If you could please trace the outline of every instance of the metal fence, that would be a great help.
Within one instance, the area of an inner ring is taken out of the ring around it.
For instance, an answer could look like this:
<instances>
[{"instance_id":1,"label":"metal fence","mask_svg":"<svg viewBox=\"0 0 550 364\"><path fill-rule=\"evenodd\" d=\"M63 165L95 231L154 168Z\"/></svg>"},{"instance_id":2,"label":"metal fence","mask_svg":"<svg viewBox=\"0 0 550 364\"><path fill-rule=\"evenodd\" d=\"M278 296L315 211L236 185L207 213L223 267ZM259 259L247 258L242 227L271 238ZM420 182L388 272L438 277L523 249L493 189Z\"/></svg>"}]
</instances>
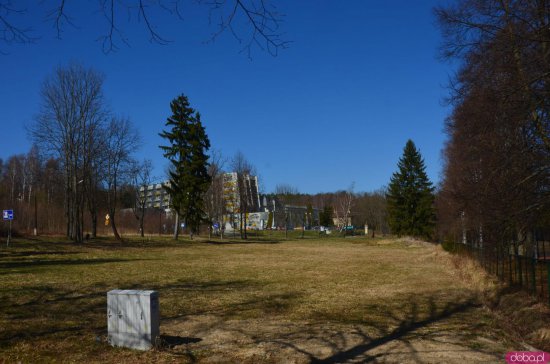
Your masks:
<instances>
[{"instance_id":1,"label":"metal fence","mask_svg":"<svg viewBox=\"0 0 550 364\"><path fill-rule=\"evenodd\" d=\"M511 253L514 249L509 247L494 246L486 244L475 246L459 243L455 245L453 250L457 253L467 255L478 261L485 270L510 286L519 287L525 290L542 301L550 304L550 241L537 241L533 246L533 251L528 255L518 253Z\"/></svg>"}]
</instances>

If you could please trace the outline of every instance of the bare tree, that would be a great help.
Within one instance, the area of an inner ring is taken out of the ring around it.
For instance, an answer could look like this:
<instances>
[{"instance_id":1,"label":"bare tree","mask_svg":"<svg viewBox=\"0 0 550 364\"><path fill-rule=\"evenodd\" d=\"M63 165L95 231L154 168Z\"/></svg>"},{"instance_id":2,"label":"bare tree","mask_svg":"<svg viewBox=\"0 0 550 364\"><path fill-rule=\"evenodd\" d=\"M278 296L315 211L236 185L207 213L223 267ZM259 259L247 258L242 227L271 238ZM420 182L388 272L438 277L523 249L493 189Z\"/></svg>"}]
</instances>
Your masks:
<instances>
[{"instance_id":1,"label":"bare tree","mask_svg":"<svg viewBox=\"0 0 550 364\"><path fill-rule=\"evenodd\" d=\"M377 231L383 233L387 232L389 229L386 218L386 203L385 190L381 189L376 191L368 193L357 194L355 199L352 220L353 224L359 226L367 225L369 234L374 237Z\"/></svg>"},{"instance_id":2,"label":"bare tree","mask_svg":"<svg viewBox=\"0 0 550 364\"><path fill-rule=\"evenodd\" d=\"M453 101L460 102L468 95L468 89L473 85L486 85L491 95L518 109L523 113L524 127L528 130L530 139L540 148L550 151L550 115L548 108L550 73L550 53L548 49L548 40L550 36L550 8L545 0L522 1L502 0L462 0L451 6L437 8L436 13L444 39L440 54L445 58L459 60L462 67L453 84Z\"/></svg>"},{"instance_id":3,"label":"bare tree","mask_svg":"<svg viewBox=\"0 0 550 364\"><path fill-rule=\"evenodd\" d=\"M62 227L64 218L63 214L65 190L64 185L65 178L63 175L63 169L61 161L55 158L49 158L45 163L41 179L41 189L43 194L42 201L45 205L43 211L44 218L41 220L46 222L41 224L47 231L54 232L60 231L59 227ZM57 215L62 216L61 220ZM57 211L61 211L60 215Z\"/></svg>"},{"instance_id":4,"label":"bare tree","mask_svg":"<svg viewBox=\"0 0 550 364\"><path fill-rule=\"evenodd\" d=\"M30 231L31 221L33 225L33 235L38 235L38 222L37 199L38 188L41 171L41 162L37 146L33 146L29 152L25 157L24 161L23 172L24 176L23 191L24 200L26 199L27 211L34 210L33 217L27 220L27 231Z\"/></svg>"},{"instance_id":5,"label":"bare tree","mask_svg":"<svg viewBox=\"0 0 550 364\"><path fill-rule=\"evenodd\" d=\"M250 211L250 208L254 206L254 201L253 190L251 184L251 178L255 173L255 168L246 158L242 152L238 151L233 158L231 162L231 166L233 170L237 175L237 185L238 199L240 223L240 233L242 239L247 239L247 215Z\"/></svg>"},{"instance_id":6,"label":"bare tree","mask_svg":"<svg viewBox=\"0 0 550 364\"><path fill-rule=\"evenodd\" d=\"M469 242L492 251L508 252L510 240L517 247L525 241L526 232L541 224L546 224L541 217L547 215L550 205L549 182L550 128L550 114L548 101L550 97L550 53L548 49L550 9L546 1L476 0L463 0L436 10L444 38L442 57L459 61L459 71L453 81L450 101L454 109L446 124L449 139L444 152L445 161L444 176L437 201L440 237Z\"/></svg>"},{"instance_id":7,"label":"bare tree","mask_svg":"<svg viewBox=\"0 0 550 364\"><path fill-rule=\"evenodd\" d=\"M277 195L284 196L288 197L289 199L288 203L292 203L293 202L289 200L293 200L294 196L298 195L299 193L298 189L296 187L292 186L289 184L281 183L283 184L277 184L275 188L275 192Z\"/></svg>"},{"instance_id":8,"label":"bare tree","mask_svg":"<svg viewBox=\"0 0 550 364\"><path fill-rule=\"evenodd\" d=\"M97 234L99 207L101 202L101 185L105 178L108 147L108 128L105 123L99 123L92 126L87 134L87 139L84 141L86 146L85 150L86 156L84 160L82 184L86 198L86 203L91 219L91 237L96 238Z\"/></svg>"},{"instance_id":9,"label":"bare tree","mask_svg":"<svg viewBox=\"0 0 550 364\"><path fill-rule=\"evenodd\" d=\"M135 162L131 168L132 179L135 192L135 201L133 211L135 216L139 223L139 232L142 238L144 236L144 222L147 199L147 192L148 186L152 184L154 177L152 176L153 168L151 160L147 159L140 163Z\"/></svg>"},{"instance_id":10,"label":"bare tree","mask_svg":"<svg viewBox=\"0 0 550 364\"><path fill-rule=\"evenodd\" d=\"M116 226L116 221L115 216L118 200L118 195L119 189L123 182L130 179L133 161L131 155L137 148L139 144L139 136L137 130L134 128L129 119L123 118L113 117L108 127L107 138L106 165L105 182L107 193L107 204L110 217L110 222L114 236L118 240L122 240Z\"/></svg>"},{"instance_id":11,"label":"bare tree","mask_svg":"<svg viewBox=\"0 0 550 364\"><path fill-rule=\"evenodd\" d=\"M335 217L338 222L338 226L341 232L346 230L347 226L348 227L351 214L351 210L355 198L353 190L354 188L354 183L352 183L348 189L344 191L341 191L336 194L336 201L337 205L335 209Z\"/></svg>"},{"instance_id":12,"label":"bare tree","mask_svg":"<svg viewBox=\"0 0 550 364\"><path fill-rule=\"evenodd\" d=\"M16 155L9 158L6 164L6 175L9 185L9 201L12 206L22 193L21 187L24 155Z\"/></svg>"},{"instance_id":13,"label":"bare tree","mask_svg":"<svg viewBox=\"0 0 550 364\"><path fill-rule=\"evenodd\" d=\"M212 231L212 223L216 222L219 226L220 232L220 236L223 240L223 215L225 214L226 206L224 195L223 166L226 163L220 151L213 150L210 155L210 163L208 167L208 174L210 175L211 181L209 188L204 199L205 205L205 212L207 213L209 222L209 236L211 239Z\"/></svg>"},{"instance_id":14,"label":"bare tree","mask_svg":"<svg viewBox=\"0 0 550 364\"><path fill-rule=\"evenodd\" d=\"M84 203L84 186L85 168L88 164L88 156L89 140L93 140L93 132L100 128L106 117L106 113L102 90L103 76L92 69L87 69L77 64L73 64L65 68L59 67L53 76L49 77L43 84L41 92L43 103L35 123L29 128L29 132L34 142L47 154L57 156L63 165L65 180L65 210L67 225L67 236L77 242L82 242L83 211Z\"/></svg>"}]
</instances>

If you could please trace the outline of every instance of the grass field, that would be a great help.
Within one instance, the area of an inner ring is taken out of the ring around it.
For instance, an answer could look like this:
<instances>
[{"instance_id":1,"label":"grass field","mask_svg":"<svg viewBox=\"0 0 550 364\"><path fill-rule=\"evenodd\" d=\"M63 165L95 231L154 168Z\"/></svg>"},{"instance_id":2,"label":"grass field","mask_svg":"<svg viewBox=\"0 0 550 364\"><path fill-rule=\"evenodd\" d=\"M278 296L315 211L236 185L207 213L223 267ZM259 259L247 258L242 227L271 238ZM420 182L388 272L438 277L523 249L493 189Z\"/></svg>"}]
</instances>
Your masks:
<instances>
[{"instance_id":1,"label":"grass field","mask_svg":"<svg viewBox=\"0 0 550 364\"><path fill-rule=\"evenodd\" d=\"M116 242L110 241L92 241L80 246L54 239L16 240L12 246L0 249L0 361L11 362L221 362L270 362L325 363L350 362L476 363L502 362L507 350L521 350L499 330L492 315L479 304L480 285L463 278L450 262L448 255L435 246L403 240L385 240L358 238L339 238L281 240L267 238L250 242L212 241L201 240L174 242L169 240ZM106 292L114 288L159 290L161 315L161 343L158 348L145 352L110 347L106 342Z\"/></svg>"}]
</instances>

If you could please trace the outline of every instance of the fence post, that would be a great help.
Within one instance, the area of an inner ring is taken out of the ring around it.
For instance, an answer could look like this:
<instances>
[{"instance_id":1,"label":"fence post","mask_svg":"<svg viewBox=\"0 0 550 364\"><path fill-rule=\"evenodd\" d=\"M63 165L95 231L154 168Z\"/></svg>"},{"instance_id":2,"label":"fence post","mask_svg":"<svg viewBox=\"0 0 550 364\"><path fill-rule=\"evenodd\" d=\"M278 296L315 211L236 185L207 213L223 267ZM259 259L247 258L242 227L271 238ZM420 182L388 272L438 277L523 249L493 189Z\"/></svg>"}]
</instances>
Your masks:
<instances>
[{"instance_id":1,"label":"fence post","mask_svg":"<svg viewBox=\"0 0 550 364\"><path fill-rule=\"evenodd\" d=\"M505 281L505 275L504 271L505 263L505 257L502 250L502 247L499 247L497 257L497 272L499 273L499 277L498 275L500 281Z\"/></svg>"},{"instance_id":2,"label":"fence post","mask_svg":"<svg viewBox=\"0 0 550 364\"><path fill-rule=\"evenodd\" d=\"M533 258L531 258L531 263L532 287L532 294L536 296L537 295L536 282L536 269L537 259Z\"/></svg>"},{"instance_id":3,"label":"fence post","mask_svg":"<svg viewBox=\"0 0 550 364\"><path fill-rule=\"evenodd\" d=\"M520 287L523 287L523 265L520 256L517 254L516 253L516 258L518 271L519 277L518 275L518 280Z\"/></svg>"},{"instance_id":4,"label":"fence post","mask_svg":"<svg viewBox=\"0 0 550 364\"><path fill-rule=\"evenodd\" d=\"M514 279L512 275L512 253L511 255L508 251L508 271L510 279L510 285L511 287L514 283Z\"/></svg>"}]
</instances>

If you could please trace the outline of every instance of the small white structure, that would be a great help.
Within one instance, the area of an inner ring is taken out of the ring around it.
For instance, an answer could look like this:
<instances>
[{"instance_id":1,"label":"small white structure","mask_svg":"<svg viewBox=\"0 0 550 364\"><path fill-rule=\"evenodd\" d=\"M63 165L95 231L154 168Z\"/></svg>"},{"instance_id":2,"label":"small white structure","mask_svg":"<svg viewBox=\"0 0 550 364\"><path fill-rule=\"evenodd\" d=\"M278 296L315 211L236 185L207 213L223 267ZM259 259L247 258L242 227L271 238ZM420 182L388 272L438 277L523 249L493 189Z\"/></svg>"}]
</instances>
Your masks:
<instances>
[{"instance_id":1,"label":"small white structure","mask_svg":"<svg viewBox=\"0 0 550 364\"><path fill-rule=\"evenodd\" d=\"M111 345L143 350L148 350L154 345L160 334L159 328L160 318L158 292L151 290L116 290L108 291L107 297L108 335L108 340Z\"/></svg>"}]
</instances>

